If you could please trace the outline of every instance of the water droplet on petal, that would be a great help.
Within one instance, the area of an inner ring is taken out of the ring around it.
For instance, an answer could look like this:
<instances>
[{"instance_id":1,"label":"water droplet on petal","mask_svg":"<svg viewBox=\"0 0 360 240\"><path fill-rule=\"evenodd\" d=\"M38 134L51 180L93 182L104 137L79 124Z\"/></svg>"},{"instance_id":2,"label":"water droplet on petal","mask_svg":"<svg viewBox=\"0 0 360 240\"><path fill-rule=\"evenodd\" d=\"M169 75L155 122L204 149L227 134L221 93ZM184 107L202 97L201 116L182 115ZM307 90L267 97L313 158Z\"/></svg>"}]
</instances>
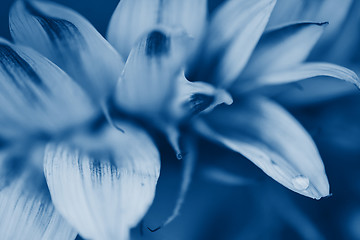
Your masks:
<instances>
[{"instance_id":1,"label":"water droplet on petal","mask_svg":"<svg viewBox=\"0 0 360 240\"><path fill-rule=\"evenodd\" d=\"M292 181L293 186L298 190L301 191L301 190L305 190L309 187L309 183L310 183L308 178L301 175L298 176L293 178Z\"/></svg>"}]
</instances>

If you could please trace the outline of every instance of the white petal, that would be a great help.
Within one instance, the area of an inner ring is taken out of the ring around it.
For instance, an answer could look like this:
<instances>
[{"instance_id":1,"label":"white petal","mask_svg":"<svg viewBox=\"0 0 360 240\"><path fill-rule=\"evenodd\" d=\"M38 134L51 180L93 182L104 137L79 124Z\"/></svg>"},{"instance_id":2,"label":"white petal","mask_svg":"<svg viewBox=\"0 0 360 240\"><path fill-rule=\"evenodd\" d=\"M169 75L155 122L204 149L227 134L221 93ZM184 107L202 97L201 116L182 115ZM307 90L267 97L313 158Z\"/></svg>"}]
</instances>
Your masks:
<instances>
[{"instance_id":1,"label":"white petal","mask_svg":"<svg viewBox=\"0 0 360 240\"><path fill-rule=\"evenodd\" d=\"M128 239L130 228L136 226L143 217L152 203L155 193L155 189L160 169L160 160L158 151L150 138L144 131L129 123L121 122L125 134L107 127L91 139L85 137L85 141L75 139L71 145L65 143L47 146L44 165L46 178L54 204L62 215L77 229L84 238L104 240L109 239Z\"/></svg>"},{"instance_id":2,"label":"white petal","mask_svg":"<svg viewBox=\"0 0 360 240\"><path fill-rule=\"evenodd\" d=\"M321 158L313 141L307 132L297 121L282 108L278 105L265 99L260 98L256 99L241 99L239 102L227 107L220 107L216 109L204 119L197 122L196 129L210 139L216 141L245 156L260 168L267 174L286 187L294 191L306 196L318 199L329 194L329 187L323 164Z\"/></svg>"},{"instance_id":3,"label":"white petal","mask_svg":"<svg viewBox=\"0 0 360 240\"><path fill-rule=\"evenodd\" d=\"M265 75L272 72L286 69L299 64L306 60L310 52L324 31L325 27L327 23L309 23L301 23L291 24L265 33L261 38L239 80L235 83L236 87L241 88L242 83L245 81L251 81L260 75Z\"/></svg>"},{"instance_id":4,"label":"white petal","mask_svg":"<svg viewBox=\"0 0 360 240\"><path fill-rule=\"evenodd\" d=\"M0 100L1 104L0 111L0 134L9 136L20 135L24 137L24 131L31 132L41 130L49 132L60 132L66 128L75 126L89 120L94 116L95 110L90 101L80 87L67 75L55 65L34 51L23 47L17 47L5 41L0 39L0 80L1 84L0 93Z\"/></svg>"},{"instance_id":5,"label":"white petal","mask_svg":"<svg viewBox=\"0 0 360 240\"><path fill-rule=\"evenodd\" d=\"M0 155L0 162L1 166L0 173L0 231L1 239L8 240L20 240L33 239L46 240L50 239L59 240L68 240L75 239L77 234L73 228L67 223L55 209L51 201L42 170L28 164L22 157L7 155Z\"/></svg>"},{"instance_id":6,"label":"white petal","mask_svg":"<svg viewBox=\"0 0 360 240\"><path fill-rule=\"evenodd\" d=\"M166 26L172 28L177 28L184 29L188 35L195 39L200 39L206 22L207 4L207 0L184 0L180 1L176 0L170 0L166 1L158 0L121 0L116 9L111 19L108 31L108 41L126 58L130 51L141 36L153 29L159 26Z\"/></svg>"},{"instance_id":7,"label":"white petal","mask_svg":"<svg viewBox=\"0 0 360 240\"><path fill-rule=\"evenodd\" d=\"M172 94L175 84L175 79L183 66L186 50L188 38L183 32L170 33L163 30L154 30L144 35L131 52L127 61L122 75L117 85L115 98L119 107L130 113L138 115L153 115L153 113L159 113L162 109L167 100Z\"/></svg>"},{"instance_id":8,"label":"white petal","mask_svg":"<svg viewBox=\"0 0 360 240\"><path fill-rule=\"evenodd\" d=\"M223 103L230 105L233 100L229 93L221 89L217 89L213 86L204 82L191 82L186 79L183 72L179 74L176 80L175 87L175 92L167 104L165 113L159 117L151 118L152 122L155 123L156 127L166 135L170 143L176 152L178 158L182 159L182 151L180 150L179 141L180 135L179 126L199 114L212 111L215 107Z\"/></svg>"},{"instance_id":9,"label":"white petal","mask_svg":"<svg viewBox=\"0 0 360 240\"><path fill-rule=\"evenodd\" d=\"M268 27L269 29L283 25L295 22L313 21L324 22L331 22L324 34L322 38L320 47L326 47L322 45L326 45L330 41L334 41L333 39L337 37L336 35L338 31L346 17L352 4L353 0L282 0L278 0L273 12L269 21Z\"/></svg>"},{"instance_id":10,"label":"white petal","mask_svg":"<svg viewBox=\"0 0 360 240\"><path fill-rule=\"evenodd\" d=\"M318 104L322 102L330 101L335 100L341 97L352 95L357 95L359 90L355 86L351 84L347 84L335 78L327 77L315 77L293 83L282 85L271 86L267 87L257 90L263 94L274 99L278 102L285 106L291 107L295 107Z\"/></svg>"},{"instance_id":11,"label":"white petal","mask_svg":"<svg viewBox=\"0 0 360 240\"><path fill-rule=\"evenodd\" d=\"M272 0L249 1L247 0L232 0L227 2L217 10L211 22L205 45L204 52L202 58L202 78L211 77L219 85L223 87L229 86L239 75L244 67L264 30L276 1ZM215 73L210 73L212 67Z\"/></svg>"},{"instance_id":12,"label":"white petal","mask_svg":"<svg viewBox=\"0 0 360 240\"><path fill-rule=\"evenodd\" d=\"M305 63L300 65L287 69L280 71L276 71L272 73L265 74L256 78L249 82L242 84L241 89L243 91L247 91L266 86L283 84L292 83L309 78L323 76L335 78L350 83L354 85L358 88L360 88L360 81L357 75L352 71L344 67L339 66L334 64L326 63ZM240 90L240 86L238 89Z\"/></svg>"},{"instance_id":13,"label":"white petal","mask_svg":"<svg viewBox=\"0 0 360 240\"><path fill-rule=\"evenodd\" d=\"M54 3L43 1L16 1L11 10L10 15L10 24L11 34L16 43L29 46L38 51L55 63L64 70L72 77L96 100L104 100L112 91L115 85L123 67L123 61L118 53L111 46L95 29L89 22L77 13L60 5Z\"/></svg>"}]
</instances>

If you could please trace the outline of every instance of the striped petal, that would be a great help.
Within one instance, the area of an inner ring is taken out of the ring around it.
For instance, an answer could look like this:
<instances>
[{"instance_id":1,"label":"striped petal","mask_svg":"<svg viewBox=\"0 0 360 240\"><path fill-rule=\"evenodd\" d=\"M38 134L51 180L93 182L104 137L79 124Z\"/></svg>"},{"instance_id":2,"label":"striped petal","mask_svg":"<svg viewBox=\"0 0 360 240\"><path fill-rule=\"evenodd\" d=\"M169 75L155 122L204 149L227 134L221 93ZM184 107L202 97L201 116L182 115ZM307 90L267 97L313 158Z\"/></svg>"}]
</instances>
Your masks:
<instances>
[{"instance_id":1,"label":"striped petal","mask_svg":"<svg viewBox=\"0 0 360 240\"><path fill-rule=\"evenodd\" d=\"M239 80L234 83L234 87L240 89L244 81L254 81L252 80L260 75L265 75L269 73L289 68L297 65L305 61L314 46L322 34L327 23L312 23L301 23L291 24L268 32L263 35L253 53L246 67L241 75Z\"/></svg>"},{"instance_id":2,"label":"striped petal","mask_svg":"<svg viewBox=\"0 0 360 240\"><path fill-rule=\"evenodd\" d=\"M41 53L55 63L64 70L72 77L96 100L103 100L111 94L123 67L123 61L118 53L111 46L95 29L89 22L77 13L60 5L54 3L43 1L16 1L11 10L10 15L10 24L11 34L16 43L29 46Z\"/></svg>"},{"instance_id":3,"label":"striped petal","mask_svg":"<svg viewBox=\"0 0 360 240\"><path fill-rule=\"evenodd\" d=\"M290 115L285 110L275 103L265 99L259 98L255 99L242 99L236 104L229 107L220 107L204 118L196 123L197 130L209 139L216 141L241 154L246 157L271 177L286 187L296 192L309 197L319 199L329 194L329 187L322 160L312 139L303 127Z\"/></svg>"},{"instance_id":4,"label":"striped petal","mask_svg":"<svg viewBox=\"0 0 360 240\"><path fill-rule=\"evenodd\" d=\"M121 0L118 5L111 19L108 31L108 41L120 52L122 56L126 58L141 36L155 28L161 26L165 26L173 28L184 29L189 36L195 39L200 39L206 23L207 4L207 0L181 0L183 1L173 0L164 1L160 0Z\"/></svg>"},{"instance_id":5,"label":"striped petal","mask_svg":"<svg viewBox=\"0 0 360 240\"><path fill-rule=\"evenodd\" d=\"M121 125L126 133L122 133L110 127L106 127L97 135L89 139L89 137L74 139L71 144L67 143L53 144L47 146L44 166L46 178L54 204L62 215L80 232L81 236L87 239L104 240L109 239L128 239L130 228L136 226L143 217L152 203L155 193L155 189L160 169L160 160L158 151L152 141L146 133L130 123L122 122Z\"/></svg>"},{"instance_id":6,"label":"striped petal","mask_svg":"<svg viewBox=\"0 0 360 240\"><path fill-rule=\"evenodd\" d=\"M68 240L75 239L77 234L72 228L61 216L54 207L51 201L43 173L41 168L36 168L36 166L26 163L22 156L15 156L1 153L0 158L0 162L1 166L0 171L0 231L1 239L8 240L18 240L33 239L46 240L50 239L59 240ZM30 163L32 160L41 162L43 155L35 155L36 159L29 159Z\"/></svg>"},{"instance_id":7,"label":"striped petal","mask_svg":"<svg viewBox=\"0 0 360 240\"><path fill-rule=\"evenodd\" d=\"M0 100L1 104L0 111L0 135L9 137L19 136L24 138L24 134L41 130L53 133L60 132L66 128L72 127L85 122L94 116L95 110L90 101L80 87L67 75L55 65L34 51L23 47L17 47L0 38Z\"/></svg>"},{"instance_id":8,"label":"striped petal","mask_svg":"<svg viewBox=\"0 0 360 240\"><path fill-rule=\"evenodd\" d=\"M198 73L201 79L212 79L218 85L225 87L229 86L239 75L243 69L264 30L276 1L272 0L246 1L248 0L230 0L218 9L211 21L209 30L207 35L203 53L201 59L202 61L201 66L202 72Z\"/></svg>"},{"instance_id":9,"label":"striped petal","mask_svg":"<svg viewBox=\"0 0 360 240\"><path fill-rule=\"evenodd\" d=\"M352 71L344 67L339 66L334 64L326 63L305 63L285 70L267 74L265 74L254 79L252 81L242 85L242 90L247 91L266 86L277 85L282 84L293 83L302 80L315 77L323 76L335 78L352 84L356 87L360 89L360 81L357 75Z\"/></svg>"},{"instance_id":10,"label":"striped petal","mask_svg":"<svg viewBox=\"0 0 360 240\"><path fill-rule=\"evenodd\" d=\"M117 85L115 99L118 106L127 112L138 115L151 115L154 113L159 113L169 97L171 96L175 85L175 80L183 66L188 40L187 36L182 32L170 33L163 29L151 31L141 38L141 39L132 50L128 58L122 75Z\"/></svg>"}]
</instances>

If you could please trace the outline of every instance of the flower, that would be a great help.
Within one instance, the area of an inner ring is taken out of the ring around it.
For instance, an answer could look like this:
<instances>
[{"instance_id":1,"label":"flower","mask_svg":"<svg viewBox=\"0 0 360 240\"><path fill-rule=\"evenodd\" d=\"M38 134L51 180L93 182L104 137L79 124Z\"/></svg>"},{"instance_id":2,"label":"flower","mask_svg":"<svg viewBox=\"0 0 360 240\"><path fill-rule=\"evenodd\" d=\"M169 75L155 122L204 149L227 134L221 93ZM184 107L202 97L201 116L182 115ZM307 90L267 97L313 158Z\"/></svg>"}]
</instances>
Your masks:
<instances>
[{"instance_id":1,"label":"flower","mask_svg":"<svg viewBox=\"0 0 360 240\"><path fill-rule=\"evenodd\" d=\"M138 224L152 203L160 169L160 156L157 148L144 128L160 130L164 133L180 157L184 151L184 178L180 197L173 214L164 224L168 223L176 216L190 181L194 165L192 137L199 134L245 156L271 177L289 189L309 197L318 199L329 194L329 186L321 158L312 139L295 119L271 97L272 87L296 82L303 79L323 75L338 78L359 86L358 78L352 71L334 64L322 63L303 63L327 24L310 22L291 24L264 32L276 0L247 1L243 0L229 0L218 10L207 24L207 0L162 1L136 0L121 0L111 19L106 41L87 20L68 8L49 2L18 0L10 11L10 30L16 46L2 39L0 45L1 71L4 87L0 97L6 104L1 108L4 126L0 131L7 141L14 140L3 157L4 168L16 171L4 174L6 184L1 193L1 203L14 203L14 213L7 211L1 216L11 216L13 220L2 230L7 238L16 238L20 234L26 233L34 238L74 238L77 231L85 238L98 239L128 239L130 229ZM43 168L46 183L41 176L39 181L28 181L35 172L40 176ZM28 215L31 222L17 221ZM23 132L28 141L20 141ZM11 222L17 222L16 231ZM22 168L27 163L31 168Z\"/></svg>"},{"instance_id":2,"label":"flower","mask_svg":"<svg viewBox=\"0 0 360 240\"><path fill-rule=\"evenodd\" d=\"M258 1L245 8L242 1L229 1L215 13L208 32L208 40L199 58L206 59L200 63L203 74L222 87L226 87L232 94L236 102L230 106L220 106L202 119L198 119L195 125L199 131L209 138L219 142L233 150L240 153L252 161L266 173L285 186L294 191L313 198L319 198L328 195L329 190L327 181L320 157L311 138L294 118L289 115L276 101L281 93L281 85L292 84L300 80L318 76L336 77L352 83L359 86L357 76L351 71L333 64L323 63L303 63L326 27L327 23L304 22L291 24L271 29L263 33L275 1ZM233 16L242 16L242 24L232 22Z\"/></svg>"},{"instance_id":3,"label":"flower","mask_svg":"<svg viewBox=\"0 0 360 240\"><path fill-rule=\"evenodd\" d=\"M321 110L317 110L317 113L309 116L306 125L309 131L320 132L317 136L317 141L326 142L329 151L336 148L337 155L341 149L341 154L358 153L359 129L358 127L359 117L358 105L359 101L358 90L349 85L342 84L337 81L321 78L316 78L301 82L301 87L296 88L294 87L288 90L289 99L293 105L307 109L313 108L314 103L321 104ZM327 20L331 22L328 29L318 42L309 57L308 61L323 61L323 60L348 67L352 69L358 74L360 73L360 64L359 57L360 53L359 44L359 35L357 31L359 27L359 2L350 0L344 1L322 1L319 3L308 1L309 3L306 9L301 8L301 3L295 0L287 6L283 4L278 4L277 12L282 12L272 19L271 24L283 24L293 20L294 15L290 16L283 13L288 12L287 7L299 9L297 16L301 19L311 19L321 21ZM310 90L320 88L324 83L328 84L326 88L322 88L321 92Z\"/></svg>"}]
</instances>

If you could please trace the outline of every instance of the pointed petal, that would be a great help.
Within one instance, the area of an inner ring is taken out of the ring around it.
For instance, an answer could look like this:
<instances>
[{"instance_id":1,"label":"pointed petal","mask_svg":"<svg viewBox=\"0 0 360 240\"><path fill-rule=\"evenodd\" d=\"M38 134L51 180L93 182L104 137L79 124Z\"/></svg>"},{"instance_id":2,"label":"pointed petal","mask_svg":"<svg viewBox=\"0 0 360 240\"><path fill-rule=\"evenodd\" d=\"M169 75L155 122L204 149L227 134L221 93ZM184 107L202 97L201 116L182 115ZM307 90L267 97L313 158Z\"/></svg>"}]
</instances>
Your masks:
<instances>
[{"instance_id":1,"label":"pointed petal","mask_svg":"<svg viewBox=\"0 0 360 240\"><path fill-rule=\"evenodd\" d=\"M198 120L196 127L198 131L210 139L216 141L245 156L260 168L268 175L286 187L305 196L318 199L329 194L329 187L323 164L320 156L313 141L307 132L297 121L282 108L278 105L266 99L259 98L255 99L241 100L230 107L219 107L202 120Z\"/></svg>"},{"instance_id":2,"label":"pointed petal","mask_svg":"<svg viewBox=\"0 0 360 240\"><path fill-rule=\"evenodd\" d=\"M266 74L254 79L250 82L246 82L241 86L242 91L247 91L266 86L284 84L291 83L310 78L322 76L330 77L345 81L354 85L358 88L360 88L360 81L357 75L352 71L344 67L339 66L334 64L326 63L305 63L286 70Z\"/></svg>"},{"instance_id":3,"label":"pointed petal","mask_svg":"<svg viewBox=\"0 0 360 240\"><path fill-rule=\"evenodd\" d=\"M30 165L25 165L25 161L20 157L5 154L0 156L0 228L1 238L5 240L36 239L43 240L52 239L56 240L75 239L77 234L72 228L61 216L55 209L51 201L42 170Z\"/></svg>"},{"instance_id":4,"label":"pointed petal","mask_svg":"<svg viewBox=\"0 0 360 240\"><path fill-rule=\"evenodd\" d=\"M130 113L138 115L146 115L154 113L158 113L171 95L175 84L174 80L183 66L188 37L182 32L169 33L164 29L160 30L154 30L143 36L131 52L127 61L122 75L117 85L115 100L119 107Z\"/></svg>"},{"instance_id":5,"label":"pointed petal","mask_svg":"<svg viewBox=\"0 0 360 240\"><path fill-rule=\"evenodd\" d=\"M3 135L12 136L19 135L24 139L24 132L34 132L40 130L51 132L60 132L66 128L71 127L85 122L94 116L95 110L90 101L80 87L67 75L63 72L55 65L34 51L23 47L17 47L0 38L0 82L2 87L0 89L0 100L1 104L0 111L0 133Z\"/></svg>"},{"instance_id":6,"label":"pointed petal","mask_svg":"<svg viewBox=\"0 0 360 240\"><path fill-rule=\"evenodd\" d=\"M319 0L315 1L311 0L278 0L270 19L267 27L269 29L290 23L308 21L329 22L331 23L327 29L322 39L322 44L326 41L328 41L334 38L336 33L341 26L346 17L349 10L353 1L354 0Z\"/></svg>"},{"instance_id":7,"label":"pointed petal","mask_svg":"<svg viewBox=\"0 0 360 240\"><path fill-rule=\"evenodd\" d=\"M108 31L108 41L120 52L122 56L126 58L130 51L141 36L153 29L159 26L165 26L175 28L184 29L188 35L195 39L200 39L206 23L207 4L207 0L199 0L195 1L191 0L184 0L180 1L176 0L165 1L159 0L121 0L118 5L111 19Z\"/></svg>"},{"instance_id":8,"label":"pointed petal","mask_svg":"<svg viewBox=\"0 0 360 240\"><path fill-rule=\"evenodd\" d=\"M176 93L174 97L173 102L170 106L170 112L171 118L176 119L176 121L182 120L186 120L200 113L204 112L204 113L212 111L217 105L224 103L228 105L232 104L233 100L229 93L224 90L216 88L210 84L203 82L198 81L196 82L189 82L182 73L176 80Z\"/></svg>"},{"instance_id":9,"label":"pointed petal","mask_svg":"<svg viewBox=\"0 0 360 240\"><path fill-rule=\"evenodd\" d=\"M264 30L276 1L272 0L249 1L245 0L232 0L227 2L221 7L217 11L211 21L206 43L203 53L202 62L203 79L207 78L203 76L212 77L214 82L222 87L227 87L237 78L243 69ZM205 74L214 67L214 73Z\"/></svg>"},{"instance_id":10,"label":"pointed petal","mask_svg":"<svg viewBox=\"0 0 360 240\"><path fill-rule=\"evenodd\" d=\"M123 61L117 52L95 29L89 22L77 13L60 5L54 3L42 1L22 1L18 0L13 6L10 13L10 27L12 36L16 43L32 47L55 63L64 70L72 77L96 100L104 100L111 92L117 81L123 67Z\"/></svg>"},{"instance_id":11,"label":"pointed petal","mask_svg":"<svg viewBox=\"0 0 360 240\"><path fill-rule=\"evenodd\" d=\"M329 24L325 23L314 23L309 22L305 23L301 23L291 24L265 33L261 38L250 59L239 80L234 85L241 85L245 81L251 81L260 74L264 75L270 72L286 69L299 64L306 60L310 52L324 31L325 27Z\"/></svg>"},{"instance_id":12,"label":"pointed petal","mask_svg":"<svg viewBox=\"0 0 360 240\"><path fill-rule=\"evenodd\" d=\"M130 228L136 226L143 217L152 203L155 193L155 189L160 169L160 160L158 151L149 136L143 131L131 123L122 122L121 125L126 132L122 133L107 126L96 136L90 139L88 135L83 139L74 139L72 144L66 143L47 145L44 168L46 178L54 204L62 215L77 229L84 238L95 239L128 239Z\"/></svg>"}]
</instances>

